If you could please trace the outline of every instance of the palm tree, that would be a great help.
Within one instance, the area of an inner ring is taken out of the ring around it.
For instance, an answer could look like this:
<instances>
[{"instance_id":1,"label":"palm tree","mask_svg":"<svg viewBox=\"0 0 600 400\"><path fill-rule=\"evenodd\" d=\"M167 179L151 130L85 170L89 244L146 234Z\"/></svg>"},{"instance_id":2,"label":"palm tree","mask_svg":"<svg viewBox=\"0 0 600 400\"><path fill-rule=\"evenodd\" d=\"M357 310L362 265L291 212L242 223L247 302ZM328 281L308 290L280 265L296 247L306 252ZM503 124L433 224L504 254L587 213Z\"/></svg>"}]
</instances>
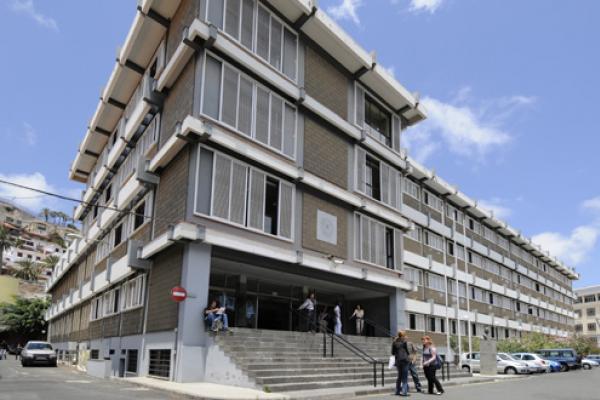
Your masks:
<instances>
[{"instance_id":1,"label":"palm tree","mask_svg":"<svg viewBox=\"0 0 600 400\"><path fill-rule=\"evenodd\" d=\"M8 250L14 245L14 241L7 230L4 227L0 226L0 269L1 269L4 261L3 259L3 255L4 251Z\"/></svg>"},{"instance_id":2,"label":"palm tree","mask_svg":"<svg viewBox=\"0 0 600 400\"><path fill-rule=\"evenodd\" d=\"M48 269L54 270L54 269L60 260L60 256L56 255L53 254L48 256L42 261L42 265L46 268L50 268Z\"/></svg>"},{"instance_id":3,"label":"palm tree","mask_svg":"<svg viewBox=\"0 0 600 400\"><path fill-rule=\"evenodd\" d=\"M40 213L39 215L43 217L46 223L47 221L48 223L52 211L48 208L43 208Z\"/></svg>"},{"instance_id":4,"label":"palm tree","mask_svg":"<svg viewBox=\"0 0 600 400\"><path fill-rule=\"evenodd\" d=\"M12 274L16 277L28 281L37 281L42 271L41 265L37 263L30 260L23 260L16 263L20 268L14 268Z\"/></svg>"}]
</instances>

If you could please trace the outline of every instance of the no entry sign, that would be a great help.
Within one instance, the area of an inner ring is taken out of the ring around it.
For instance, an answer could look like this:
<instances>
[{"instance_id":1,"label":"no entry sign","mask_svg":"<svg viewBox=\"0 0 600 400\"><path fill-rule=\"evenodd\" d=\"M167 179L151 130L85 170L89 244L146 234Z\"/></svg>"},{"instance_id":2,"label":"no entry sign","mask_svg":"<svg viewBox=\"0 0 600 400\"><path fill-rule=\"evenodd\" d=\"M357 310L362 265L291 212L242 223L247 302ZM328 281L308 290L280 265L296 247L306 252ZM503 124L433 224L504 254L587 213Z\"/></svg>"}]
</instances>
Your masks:
<instances>
[{"instance_id":1,"label":"no entry sign","mask_svg":"<svg viewBox=\"0 0 600 400\"><path fill-rule=\"evenodd\" d=\"M171 292L172 298L173 301L178 302L184 301L187 297L187 293L186 289L182 287L177 286L173 288L172 288Z\"/></svg>"}]
</instances>

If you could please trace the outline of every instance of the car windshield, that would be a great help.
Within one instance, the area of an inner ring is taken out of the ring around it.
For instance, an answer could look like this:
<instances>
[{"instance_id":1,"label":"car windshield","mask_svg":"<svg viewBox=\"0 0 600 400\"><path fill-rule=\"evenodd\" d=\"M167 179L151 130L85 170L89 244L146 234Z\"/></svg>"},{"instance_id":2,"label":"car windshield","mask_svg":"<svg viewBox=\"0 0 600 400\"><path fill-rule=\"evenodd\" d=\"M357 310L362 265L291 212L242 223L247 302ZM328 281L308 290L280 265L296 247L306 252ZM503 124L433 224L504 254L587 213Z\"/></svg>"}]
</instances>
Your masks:
<instances>
[{"instance_id":1,"label":"car windshield","mask_svg":"<svg viewBox=\"0 0 600 400\"><path fill-rule=\"evenodd\" d=\"M52 350L52 346L50 344L46 343L30 343L27 345L27 349L30 350Z\"/></svg>"}]
</instances>

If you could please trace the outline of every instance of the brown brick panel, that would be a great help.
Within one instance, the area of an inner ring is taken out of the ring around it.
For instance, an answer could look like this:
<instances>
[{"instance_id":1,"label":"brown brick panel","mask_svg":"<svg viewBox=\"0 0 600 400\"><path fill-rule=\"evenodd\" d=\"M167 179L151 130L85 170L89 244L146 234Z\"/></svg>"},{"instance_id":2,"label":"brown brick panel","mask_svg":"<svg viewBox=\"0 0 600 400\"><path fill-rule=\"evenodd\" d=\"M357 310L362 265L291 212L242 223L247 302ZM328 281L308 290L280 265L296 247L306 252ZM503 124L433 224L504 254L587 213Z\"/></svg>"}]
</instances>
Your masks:
<instances>
[{"instance_id":1,"label":"brown brick panel","mask_svg":"<svg viewBox=\"0 0 600 400\"><path fill-rule=\"evenodd\" d=\"M127 241L124 241L121 243L111 251L110 256L111 260L114 262L125 256L127 253Z\"/></svg>"},{"instance_id":2,"label":"brown brick panel","mask_svg":"<svg viewBox=\"0 0 600 400\"><path fill-rule=\"evenodd\" d=\"M446 257L446 263L448 266L452 266L455 262L456 261L455 257L447 254Z\"/></svg>"},{"instance_id":3,"label":"brown brick panel","mask_svg":"<svg viewBox=\"0 0 600 400\"><path fill-rule=\"evenodd\" d=\"M147 223L141 227L135 232L131 235L129 239L132 240L136 240L141 241L145 243L149 241L151 237L150 235L151 231L151 223Z\"/></svg>"},{"instance_id":4,"label":"brown brick panel","mask_svg":"<svg viewBox=\"0 0 600 400\"><path fill-rule=\"evenodd\" d=\"M142 333L143 327L143 314L144 308L139 308L134 310L122 313L121 330L121 336L125 336L138 334Z\"/></svg>"},{"instance_id":5,"label":"brown brick panel","mask_svg":"<svg viewBox=\"0 0 600 400\"><path fill-rule=\"evenodd\" d=\"M303 197L302 230L302 244L304 248L345 259L348 257L348 239L347 235L348 231L347 223L349 210L311 194L304 192ZM317 209L337 217L337 246L317 239Z\"/></svg>"},{"instance_id":6,"label":"brown brick panel","mask_svg":"<svg viewBox=\"0 0 600 400\"><path fill-rule=\"evenodd\" d=\"M463 225L457 223L456 226L456 231L462 234L464 234L465 230Z\"/></svg>"},{"instance_id":7,"label":"brown brick panel","mask_svg":"<svg viewBox=\"0 0 600 400\"><path fill-rule=\"evenodd\" d=\"M457 262L457 266L460 271L464 271L466 270L466 266L465 261L461 260L458 260Z\"/></svg>"},{"instance_id":8,"label":"brown brick panel","mask_svg":"<svg viewBox=\"0 0 600 400\"><path fill-rule=\"evenodd\" d=\"M107 317L103 319L103 337L115 337L119 335L120 315L118 314L113 316Z\"/></svg>"},{"instance_id":9,"label":"brown brick panel","mask_svg":"<svg viewBox=\"0 0 600 400\"><path fill-rule=\"evenodd\" d=\"M107 269L108 261L108 257L105 257L104 259L97 264L96 265L94 269L95 275L96 275L102 272Z\"/></svg>"},{"instance_id":10,"label":"brown brick panel","mask_svg":"<svg viewBox=\"0 0 600 400\"><path fill-rule=\"evenodd\" d=\"M438 211L430 207L425 205L424 207L423 205L423 211L426 215L429 214L431 218L437 221L438 222L442 223L442 214Z\"/></svg>"},{"instance_id":11,"label":"brown brick panel","mask_svg":"<svg viewBox=\"0 0 600 400\"><path fill-rule=\"evenodd\" d=\"M176 286L181 284L181 273L183 258L183 248L179 246L173 246L155 257L149 278L149 290L147 331L151 332L171 330L177 327L178 321L178 305L171 298L171 289Z\"/></svg>"},{"instance_id":12,"label":"brown brick panel","mask_svg":"<svg viewBox=\"0 0 600 400\"><path fill-rule=\"evenodd\" d=\"M161 114L160 141L160 148L170 137L174 133L177 122L182 122L187 116L192 114L193 110L195 72L195 62L193 58L186 66L173 86L163 104L163 110Z\"/></svg>"},{"instance_id":13,"label":"brown brick panel","mask_svg":"<svg viewBox=\"0 0 600 400\"><path fill-rule=\"evenodd\" d=\"M420 209L420 202L416 199L403 192L402 196L402 200L405 205L414 209L415 210L419 211Z\"/></svg>"},{"instance_id":14,"label":"brown brick panel","mask_svg":"<svg viewBox=\"0 0 600 400\"><path fill-rule=\"evenodd\" d=\"M440 263L444 263L444 253L438 250L432 248L428 246L423 246L423 256L427 257L431 255L433 260L438 262Z\"/></svg>"},{"instance_id":15,"label":"brown brick panel","mask_svg":"<svg viewBox=\"0 0 600 400\"><path fill-rule=\"evenodd\" d=\"M489 314L490 312L489 305L485 303L482 303L477 301L471 300L470 303L470 307L471 311L476 310L480 313L485 314Z\"/></svg>"},{"instance_id":16,"label":"brown brick panel","mask_svg":"<svg viewBox=\"0 0 600 400\"><path fill-rule=\"evenodd\" d=\"M428 288L424 288L424 295L425 299L434 301L434 303L445 306L445 297L446 299L444 292L442 292L434 290Z\"/></svg>"},{"instance_id":17,"label":"brown brick panel","mask_svg":"<svg viewBox=\"0 0 600 400\"><path fill-rule=\"evenodd\" d=\"M304 127L304 169L322 178L343 188L348 189L348 153L350 144L338 134L327 130L324 126L306 116Z\"/></svg>"},{"instance_id":18,"label":"brown brick panel","mask_svg":"<svg viewBox=\"0 0 600 400\"><path fill-rule=\"evenodd\" d=\"M167 36L167 60L169 60L181 42L184 28L189 27L195 18L199 16L198 10L198 6L201 2L197 0L182 0L176 12L170 22L170 27Z\"/></svg>"},{"instance_id":19,"label":"brown brick panel","mask_svg":"<svg viewBox=\"0 0 600 400\"><path fill-rule=\"evenodd\" d=\"M422 255L422 247L421 243L418 242L405 236L404 239L404 250L409 251L415 254Z\"/></svg>"},{"instance_id":20,"label":"brown brick panel","mask_svg":"<svg viewBox=\"0 0 600 400\"><path fill-rule=\"evenodd\" d=\"M155 237L165 232L170 224L175 224L185 219L186 211L186 200L188 187L189 157L189 148L186 147L168 164L161 174L160 178L160 182L156 190L155 205L155 220L154 235Z\"/></svg>"},{"instance_id":21,"label":"brown brick panel","mask_svg":"<svg viewBox=\"0 0 600 400\"><path fill-rule=\"evenodd\" d=\"M102 326L102 320L98 320L94 321L91 321L89 325L89 338L91 339L95 339L102 338L103 327Z\"/></svg>"},{"instance_id":22,"label":"brown brick panel","mask_svg":"<svg viewBox=\"0 0 600 400\"><path fill-rule=\"evenodd\" d=\"M343 118L347 120L348 100L348 87L349 81L345 74L324 57L316 50L310 46L306 46L305 59L305 87L306 93L336 113Z\"/></svg>"}]
</instances>

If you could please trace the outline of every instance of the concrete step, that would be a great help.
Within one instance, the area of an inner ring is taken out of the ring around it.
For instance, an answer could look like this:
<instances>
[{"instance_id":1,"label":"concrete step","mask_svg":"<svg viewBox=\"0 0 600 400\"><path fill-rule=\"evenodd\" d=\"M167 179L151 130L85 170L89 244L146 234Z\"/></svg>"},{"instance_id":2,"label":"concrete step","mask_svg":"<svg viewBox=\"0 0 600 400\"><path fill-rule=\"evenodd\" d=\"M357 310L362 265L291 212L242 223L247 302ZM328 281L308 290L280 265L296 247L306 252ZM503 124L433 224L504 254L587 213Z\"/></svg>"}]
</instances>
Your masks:
<instances>
[{"instance_id":1,"label":"concrete step","mask_svg":"<svg viewBox=\"0 0 600 400\"><path fill-rule=\"evenodd\" d=\"M263 388L269 391L274 392L303 391L321 389L337 388L373 385L373 380L371 376L369 379L358 379L340 380L328 381L323 379L319 381L313 382L280 383L264 385ZM386 381L386 385L389 391L392 383ZM379 385L380 379L378 383Z\"/></svg>"}]
</instances>

